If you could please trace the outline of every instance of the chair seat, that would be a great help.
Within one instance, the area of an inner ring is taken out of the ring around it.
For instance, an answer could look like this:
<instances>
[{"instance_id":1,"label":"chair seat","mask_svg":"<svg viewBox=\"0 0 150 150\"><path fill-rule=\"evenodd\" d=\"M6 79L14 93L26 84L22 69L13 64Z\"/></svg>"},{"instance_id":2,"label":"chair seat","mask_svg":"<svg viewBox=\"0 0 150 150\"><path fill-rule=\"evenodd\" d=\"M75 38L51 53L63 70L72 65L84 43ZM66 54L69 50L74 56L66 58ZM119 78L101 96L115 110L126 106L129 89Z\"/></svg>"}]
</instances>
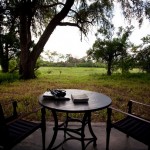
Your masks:
<instances>
[{"instance_id":1,"label":"chair seat","mask_svg":"<svg viewBox=\"0 0 150 150\"><path fill-rule=\"evenodd\" d=\"M113 127L123 132L128 135L129 135L134 138L148 145L150 142L150 124L141 120L135 118L130 116L127 116L127 117L113 124Z\"/></svg>"},{"instance_id":2,"label":"chair seat","mask_svg":"<svg viewBox=\"0 0 150 150\"><path fill-rule=\"evenodd\" d=\"M31 122L24 120L20 119L8 125L8 131L9 135L7 141L9 143L9 147L11 147L11 146L16 144L23 140L25 138L36 130L40 128L39 127L42 125L39 123Z\"/></svg>"},{"instance_id":3,"label":"chair seat","mask_svg":"<svg viewBox=\"0 0 150 150\"><path fill-rule=\"evenodd\" d=\"M17 111L18 105L17 101L12 100L9 103L3 104L3 108L0 102L0 149L8 150L12 149L15 145L19 143L34 132L35 131L40 128L41 129L42 137L42 149L45 150L45 133L46 129L45 118L45 108L36 108L31 112L32 111L23 112L18 113ZM39 109L41 112L41 121L39 122L34 122L27 120L27 116L34 113L34 114L39 112ZM12 114L11 114L6 117L5 112L6 108L7 110L8 108L12 109ZM24 106L24 102L22 105L20 101L20 105L25 107L27 107L27 105ZM18 115L21 114L23 115Z\"/></svg>"}]
</instances>

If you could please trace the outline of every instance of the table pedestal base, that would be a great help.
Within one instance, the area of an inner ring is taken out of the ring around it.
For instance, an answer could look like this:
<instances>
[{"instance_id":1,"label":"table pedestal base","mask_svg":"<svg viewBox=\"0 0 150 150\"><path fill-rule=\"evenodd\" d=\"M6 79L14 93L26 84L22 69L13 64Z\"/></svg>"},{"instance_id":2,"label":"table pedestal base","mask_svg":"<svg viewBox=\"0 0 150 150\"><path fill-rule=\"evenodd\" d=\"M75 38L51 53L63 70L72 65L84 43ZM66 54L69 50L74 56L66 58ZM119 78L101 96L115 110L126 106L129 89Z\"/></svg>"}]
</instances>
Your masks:
<instances>
[{"instance_id":1,"label":"table pedestal base","mask_svg":"<svg viewBox=\"0 0 150 150\"><path fill-rule=\"evenodd\" d=\"M85 150L88 145L92 142L93 142L93 146L96 146L96 142L97 138L94 133L92 129L91 122L91 112L88 112L84 113L82 120L70 117L69 116L67 112L66 115L66 120L62 123L59 126L58 121L58 119L56 111L52 110L52 112L54 119L54 133L51 141L48 147L48 150L54 150L61 146L63 150L63 144L68 141L71 140L79 140L81 142L82 150ZM65 131L64 132L64 138L63 142L62 142L58 145L54 147L53 146L55 142L57 135L57 134L59 130ZM78 128L69 128L69 122L80 122L81 124L82 125ZM89 132L91 135L91 137L89 138L85 136L85 128L87 125ZM84 142L88 141L87 142L87 143Z\"/></svg>"}]
</instances>

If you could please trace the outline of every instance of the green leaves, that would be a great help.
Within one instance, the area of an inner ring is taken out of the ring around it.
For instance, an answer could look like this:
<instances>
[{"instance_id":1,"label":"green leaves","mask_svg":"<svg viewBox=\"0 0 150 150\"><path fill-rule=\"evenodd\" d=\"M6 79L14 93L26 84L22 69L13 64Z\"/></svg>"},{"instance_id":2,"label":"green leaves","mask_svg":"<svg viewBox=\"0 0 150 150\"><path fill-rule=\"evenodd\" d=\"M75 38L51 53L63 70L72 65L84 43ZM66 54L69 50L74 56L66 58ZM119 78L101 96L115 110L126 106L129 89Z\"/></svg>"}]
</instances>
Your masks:
<instances>
[{"instance_id":1,"label":"green leaves","mask_svg":"<svg viewBox=\"0 0 150 150\"><path fill-rule=\"evenodd\" d=\"M127 29L123 29L121 26L119 29L119 33L118 31L117 37L115 37L115 33L111 31L113 31L113 29L109 31L106 30L101 28L98 31L97 35L97 39L93 45L92 50L91 48L88 52L88 56L89 55L94 59L98 61L99 60L103 60L107 65L107 69L108 75L111 75L111 71L113 70L114 66L118 65L118 66L122 68L122 71L124 68L128 70L130 66L124 67L127 59L126 58L128 57L127 50L131 45L130 44L128 41L129 39L129 37L132 32L133 27L132 26L130 27L125 28ZM100 35L99 37L98 39L98 35Z\"/></svg>"}]
</instances>

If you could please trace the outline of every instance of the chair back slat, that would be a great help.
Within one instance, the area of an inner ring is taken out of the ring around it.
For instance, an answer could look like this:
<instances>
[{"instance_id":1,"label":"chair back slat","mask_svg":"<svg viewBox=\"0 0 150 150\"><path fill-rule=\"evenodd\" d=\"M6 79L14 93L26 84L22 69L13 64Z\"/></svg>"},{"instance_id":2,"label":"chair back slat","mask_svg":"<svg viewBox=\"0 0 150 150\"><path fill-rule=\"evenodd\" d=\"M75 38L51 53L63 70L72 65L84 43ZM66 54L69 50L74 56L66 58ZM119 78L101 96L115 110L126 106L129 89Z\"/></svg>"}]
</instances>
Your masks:
<instances>
[{"instance_id":1,"label":"chair back slat","mask_svg":"<svg viewBox=\"0 0 150 150\"><path fill-rule=\"evenodd\" d=\"M18 116L17 109L17 101L13 101L12 105L13 103L13 116L16 117Z\"/></svg>"},{"instance_id":2,"label":"chair back slat","mask_svg":"<svg viewBox=\"0 0 150 150\"><path fill-rule=\"evenodd\" d=\"M0 144L2 145L6 145L6 143L8 135L8 130L7 126L5 122L4 112L3 111L1 103L0 105Z\"/></svg>"},{"instance_id":3,"label":"chair back slat","mask_svg":"<svg viewBox=\"0 0 150 150\"><path fill-rule=\"evenodd\" d=\"M0 106L0 125L5 123L5 119L4 114L1 103Z\"/></svg>"}]
</instances>

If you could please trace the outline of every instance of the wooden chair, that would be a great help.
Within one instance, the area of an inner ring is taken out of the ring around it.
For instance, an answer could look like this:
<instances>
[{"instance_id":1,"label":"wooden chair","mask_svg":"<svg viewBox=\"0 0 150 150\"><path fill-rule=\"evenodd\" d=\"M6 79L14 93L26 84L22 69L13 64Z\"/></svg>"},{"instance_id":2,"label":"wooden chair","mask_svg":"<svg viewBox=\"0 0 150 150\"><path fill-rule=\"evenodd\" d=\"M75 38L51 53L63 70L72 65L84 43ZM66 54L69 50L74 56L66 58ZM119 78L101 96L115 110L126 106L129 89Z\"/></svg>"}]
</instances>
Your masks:
<instances>
[{"instance_id":1,"label":"wooden chair","mask_svg":"<svg viewBox=\"0 0 150 150\"><path fill-rule=\"evenodd\" d=\"M17 104L19 104L15 101L13 101L11 102L12 106L13 114L6 118L4 114L4 108L2 104L0 104L0 149L8 150L12 148L17 144L23 140L28 136L38 129L41 128L42 134L42 136L43 150L45 149L45 129L46 131L45 122L45 110L44 108L40 108L42 115L41 122L33 122L26 119L23 118L25 118L32 113L22 114L18 114L17 109ZM10 106L7 105L7 109L10 109ZM39 109L32 112L33 113L34 113L38 111ZM5 106L6 108L6 105Z\"/></svg>"},{"instance_id":2,"label":"wooden chair","mask_svg":"<svg viewBox=\"0 0 150 150\"><path fill-rule=\"evenodd\" d=\"M128 138L130 136L135 139L147 145L148 145L148 150L150 150L150 120L145 118L150 117L148 113L150 111L150 105L148 105L138 102L131 100L128 103L128 112L126 112L116 109L112 107L109 107L107 110L108 115L107 122L106 133L107 131L106 140L106 150L109 150L109 144L110 134L111 128L114 128L126 134ZM113 115L114 117L114 113L118 113L123 114L124 117L123 118L119 120L114 122L112 120ZM142 110L142 114L144 117L144 119L141 115L133 113L132 108L134 103L135 106L136 104L135 110L136 108L138 112L138 106L140 106L139 109ZM148 112L146 111L145 115L144 113L144 108L147 110L148 110Z\"/></svg>"}]
</instances>

